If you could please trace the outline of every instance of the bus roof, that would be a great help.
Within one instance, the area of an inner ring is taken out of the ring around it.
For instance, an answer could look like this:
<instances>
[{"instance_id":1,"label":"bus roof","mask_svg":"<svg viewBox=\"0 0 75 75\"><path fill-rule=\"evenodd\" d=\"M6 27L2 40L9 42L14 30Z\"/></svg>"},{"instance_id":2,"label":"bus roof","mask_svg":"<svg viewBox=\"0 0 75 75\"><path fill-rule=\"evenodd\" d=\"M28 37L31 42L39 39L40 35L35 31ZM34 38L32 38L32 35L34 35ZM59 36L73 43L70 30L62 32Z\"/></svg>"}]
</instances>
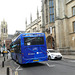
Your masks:
<instances>
[{"instance_id":1,"label":"bus roof","mask_svg":"<svg viewBox=\"0 0 75 75\"><path fill-rule=\"evenodd\" d=\"M33 36L44 36L44 33L23 33L19 35L15 38L14 38L13 42L17 40L19 37L24 36L28 37Z\"/></svg>"}]
</instances>

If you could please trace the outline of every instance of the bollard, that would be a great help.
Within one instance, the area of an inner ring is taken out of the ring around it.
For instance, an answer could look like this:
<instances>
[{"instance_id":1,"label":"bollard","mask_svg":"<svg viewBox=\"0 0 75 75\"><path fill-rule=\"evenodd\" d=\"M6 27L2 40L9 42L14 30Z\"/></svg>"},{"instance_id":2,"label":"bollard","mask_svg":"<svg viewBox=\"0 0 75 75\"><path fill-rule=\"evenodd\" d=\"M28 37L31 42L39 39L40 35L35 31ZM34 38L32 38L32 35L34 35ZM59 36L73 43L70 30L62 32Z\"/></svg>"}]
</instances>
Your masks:
<instances>
[{"instance_id":1,"label":"bollard","mask_svg":"<svg viewBox=\"0 0 75 75\"><path fill-rule=\"evenodd\" d=\"M7 75L10 75L9 67L7 67Z\"/></svg>"},{"instance_id":2,"label":"bollard","mask_svg":"<svg viewBox=\"0 0 75 75\"><path fill-rule=\"evenodd\" d=\"M4 56L4 60L5 62L5 58Z\"/></svg>"},{"instance_id":3,"label":"bollard","mask_svg":"<svg viewBox=\"0 0 75 75\"><path fill-rule=\"evenodd\" d=\"M4 61L2 61L2 67L4 67Z\"/></svg>"}]
</instances>

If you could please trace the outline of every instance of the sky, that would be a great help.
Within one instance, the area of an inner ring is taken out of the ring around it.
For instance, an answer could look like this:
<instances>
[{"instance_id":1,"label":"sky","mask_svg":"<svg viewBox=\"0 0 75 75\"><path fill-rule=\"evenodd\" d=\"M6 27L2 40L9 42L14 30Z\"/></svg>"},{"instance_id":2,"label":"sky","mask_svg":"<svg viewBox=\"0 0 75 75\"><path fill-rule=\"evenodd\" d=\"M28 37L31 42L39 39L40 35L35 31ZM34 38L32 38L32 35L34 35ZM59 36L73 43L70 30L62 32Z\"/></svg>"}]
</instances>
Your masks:
<instances>
[{"instance_id":1,"label":"sky","mask_svg":"<svg viewBox=\"0 0 75 75\"><path fill-rule=\"evenodd\" d=\"M8 28L8 34L14 34L16 30L25 31L25 21L27 17L27 24L30 24L30 14L32 14L32 21L33 21L37 18L36 13L37 15L37 8L38 6L39 15L41 15L41 0L0 0L0 24L1 26L1 21L3 21L3 19L7 22Z\"/></svg>"}]
</instances>

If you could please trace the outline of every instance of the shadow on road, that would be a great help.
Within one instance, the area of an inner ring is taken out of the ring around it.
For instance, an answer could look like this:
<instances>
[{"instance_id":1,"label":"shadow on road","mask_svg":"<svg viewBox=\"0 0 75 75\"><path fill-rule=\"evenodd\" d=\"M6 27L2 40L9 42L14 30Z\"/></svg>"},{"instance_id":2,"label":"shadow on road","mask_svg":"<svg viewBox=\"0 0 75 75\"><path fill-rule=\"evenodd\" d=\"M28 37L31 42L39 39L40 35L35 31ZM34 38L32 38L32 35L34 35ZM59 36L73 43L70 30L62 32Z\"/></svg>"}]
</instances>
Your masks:
<instances>
[{"instance_id":1,"label":"shadow on road","mask_svg":"<svg viewBox=\"0 0 75 75\"><path fill-rule=\"evenodd\" d=\"M45 64L41 63L29 63L27 64L21 64L20 66L23 68L35 67L37 66L37 67L41 66L45 66Z\"/></svg>"},{"instance_id":2,"label":"shadow on road","mask_svg":"<svg viewBox=\"0 0 75 75\"><path fill-rule=\"evenodd\" d=\"M51 59L47 61L62 61L62 58L61 60L59 59Z\"/></svg>"}]
</instances>

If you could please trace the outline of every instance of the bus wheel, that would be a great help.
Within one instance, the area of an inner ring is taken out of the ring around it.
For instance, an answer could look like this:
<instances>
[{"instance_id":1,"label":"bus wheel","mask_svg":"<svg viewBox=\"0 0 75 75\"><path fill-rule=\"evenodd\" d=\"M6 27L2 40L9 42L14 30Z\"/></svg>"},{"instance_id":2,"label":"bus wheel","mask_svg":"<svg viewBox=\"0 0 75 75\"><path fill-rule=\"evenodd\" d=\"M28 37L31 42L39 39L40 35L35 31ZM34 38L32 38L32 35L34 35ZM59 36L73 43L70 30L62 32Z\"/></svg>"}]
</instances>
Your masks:
<instances>
[{"instance_id":1,"label":"bus wheel","mask_svg":"<svg viewBox=\"0 0 75 75\"><path fill-rule=\"evenodd\" d=\"M18 58L16 56L16 61L18 64Z\"/></svg>"},{"instance_id":2,"label":"bus wheel","mask_svg":"<svg viewBox=\"0 0 75 75\"><path fill-rule=\"evenodd\" d=\"M12 61L13 59L12 54L11 56Z\"/></svg>"},{"instance_id":3,"label":"bus wheel","mask_svg":"<svg viewBox=\"0 0 75 75\"><path fill-rule=\"evenodd\" d=\"M13 60L13 57L10 58Z\"/></svg>"},{"instance_id":4,"label":"bus wheel","mask_svg":"<svg viewBox=\"0 0 75 75\"><path fill-rule=\"evenodd\" d=\"M52 57L48 56L48 60L51 60L51 58Z\"/></svg>"}]
</instances>

